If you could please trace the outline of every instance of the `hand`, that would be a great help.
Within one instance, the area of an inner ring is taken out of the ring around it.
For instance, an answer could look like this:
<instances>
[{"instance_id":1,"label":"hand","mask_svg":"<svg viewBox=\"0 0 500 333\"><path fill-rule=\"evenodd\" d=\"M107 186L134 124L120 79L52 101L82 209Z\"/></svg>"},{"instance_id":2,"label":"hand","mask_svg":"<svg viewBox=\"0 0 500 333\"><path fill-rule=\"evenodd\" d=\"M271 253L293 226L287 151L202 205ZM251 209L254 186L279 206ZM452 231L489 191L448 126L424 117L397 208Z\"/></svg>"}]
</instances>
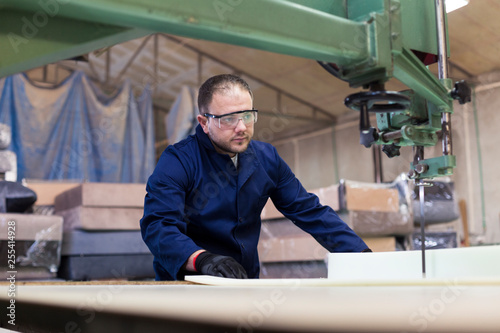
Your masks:
<instances>
[{"instance_id":1,"label":"hand","mask_svg":"<svg viewBox=\"0 0 500 333\"><path fill-rule=\"evenodd\" d=\"M198 272L204 275L208 275L224 277L229 278L239 278L241 279L248 278L246 272L242 266L234 259L232 257L219 255L207 252L203 252L199 254L195 261L195 267Z\"/></svg>"}]
</instances>

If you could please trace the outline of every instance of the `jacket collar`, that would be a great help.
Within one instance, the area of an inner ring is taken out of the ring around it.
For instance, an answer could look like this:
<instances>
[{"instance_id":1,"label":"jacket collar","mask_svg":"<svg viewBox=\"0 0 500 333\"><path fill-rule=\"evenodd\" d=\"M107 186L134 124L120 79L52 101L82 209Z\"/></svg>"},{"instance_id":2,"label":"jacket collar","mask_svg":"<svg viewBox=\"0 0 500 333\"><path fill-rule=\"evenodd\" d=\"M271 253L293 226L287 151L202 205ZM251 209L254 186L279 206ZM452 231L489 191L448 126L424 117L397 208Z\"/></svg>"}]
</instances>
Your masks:
<instances>
[{"instance_id":1,"label":"jacket collar","mask_svg":"<svg viewBox=\"0 0 500 333\"><path fill-rule=\"evenodd\" d=\"M196 128L196 136L198 139L206 149L208 149L212 151L215 151L215 149L210 139L206 133L203 130L202 126L199 123Z\"/></svg>"}]
</instances>

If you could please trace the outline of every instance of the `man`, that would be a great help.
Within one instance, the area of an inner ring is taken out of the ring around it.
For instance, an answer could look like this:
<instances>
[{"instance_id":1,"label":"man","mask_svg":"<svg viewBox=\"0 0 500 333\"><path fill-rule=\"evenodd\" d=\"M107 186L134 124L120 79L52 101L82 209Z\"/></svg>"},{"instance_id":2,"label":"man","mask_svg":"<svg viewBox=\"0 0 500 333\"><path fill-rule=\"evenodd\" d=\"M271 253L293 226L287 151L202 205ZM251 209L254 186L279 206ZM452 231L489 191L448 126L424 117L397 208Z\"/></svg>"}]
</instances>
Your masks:
<instances>
[{"instance_id":1,"label":"man","mask_svg":"<svg viewBox=\"0 0 500 333\"><path fill-rule=\"evenodd\" d=\"M260 214L269 197L277 208L298 226L310 234L322 245L331 252L355 252L370 251L366 245L338 216L330 207L321 205L316 195L308 194L272 145L252 140L253 133L258 111L253 108L253 95L247 83L239 77L232 75L218 75L209 79L200 87L198 99L199 113L196 134L166 148L148 182L144 213L141 223L142 236L154 256L154 266L157 280L170 280L181 279L187 274L201 274L237 278L259 278L259 262L257 248L261 224Z\"/></svg>"}]
</instances>

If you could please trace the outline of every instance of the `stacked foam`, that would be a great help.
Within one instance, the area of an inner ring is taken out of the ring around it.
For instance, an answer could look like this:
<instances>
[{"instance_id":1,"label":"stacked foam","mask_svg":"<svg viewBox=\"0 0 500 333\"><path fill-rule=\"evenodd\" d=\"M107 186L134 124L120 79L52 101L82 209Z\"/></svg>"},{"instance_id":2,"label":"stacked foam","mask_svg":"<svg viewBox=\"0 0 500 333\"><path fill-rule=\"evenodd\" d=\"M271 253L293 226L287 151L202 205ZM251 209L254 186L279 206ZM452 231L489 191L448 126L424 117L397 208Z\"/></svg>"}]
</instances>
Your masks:
<instances>
[{"instance_id":1,"label":"stacked foam","mask_svg":"<svg viewBox=\"0 0 500 333\"><path fill-rule=\"evenodd\" d=\"M83 183L60 194L55 199L55 214L64 217L64 228L61 264L59 276L65 279L72 280L122 279L128 280L150 278L155 276L152 263L153 257L141 238L139 222L142 216L146 184Z\"/></svg>"}]
</instances>

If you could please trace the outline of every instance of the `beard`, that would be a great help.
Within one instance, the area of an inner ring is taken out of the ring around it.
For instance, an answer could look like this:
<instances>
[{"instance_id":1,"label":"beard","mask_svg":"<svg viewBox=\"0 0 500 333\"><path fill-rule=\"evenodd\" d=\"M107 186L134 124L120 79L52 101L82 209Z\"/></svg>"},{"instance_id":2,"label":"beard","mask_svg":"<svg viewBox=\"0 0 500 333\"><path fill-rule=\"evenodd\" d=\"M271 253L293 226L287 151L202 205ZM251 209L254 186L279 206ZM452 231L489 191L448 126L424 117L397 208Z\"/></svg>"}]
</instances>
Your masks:
<instances>
[{"instance_id":1,"label":"beard","mask_svg":"<svg viewBox=\"0 0 500 333\"><path fill-rule=\"evenodd\" d=\"M232 141L226 141L218 140L218 138L211 136L210 135L210 139L212 143L216 148L220 152L228 154L235 154L242 153L247 150L249 144L252 138L247 135L244 135L246 136L240 138L244 139L240 142L236 142L232 144L231 145Z\"/></svg>"}]
</instances>

